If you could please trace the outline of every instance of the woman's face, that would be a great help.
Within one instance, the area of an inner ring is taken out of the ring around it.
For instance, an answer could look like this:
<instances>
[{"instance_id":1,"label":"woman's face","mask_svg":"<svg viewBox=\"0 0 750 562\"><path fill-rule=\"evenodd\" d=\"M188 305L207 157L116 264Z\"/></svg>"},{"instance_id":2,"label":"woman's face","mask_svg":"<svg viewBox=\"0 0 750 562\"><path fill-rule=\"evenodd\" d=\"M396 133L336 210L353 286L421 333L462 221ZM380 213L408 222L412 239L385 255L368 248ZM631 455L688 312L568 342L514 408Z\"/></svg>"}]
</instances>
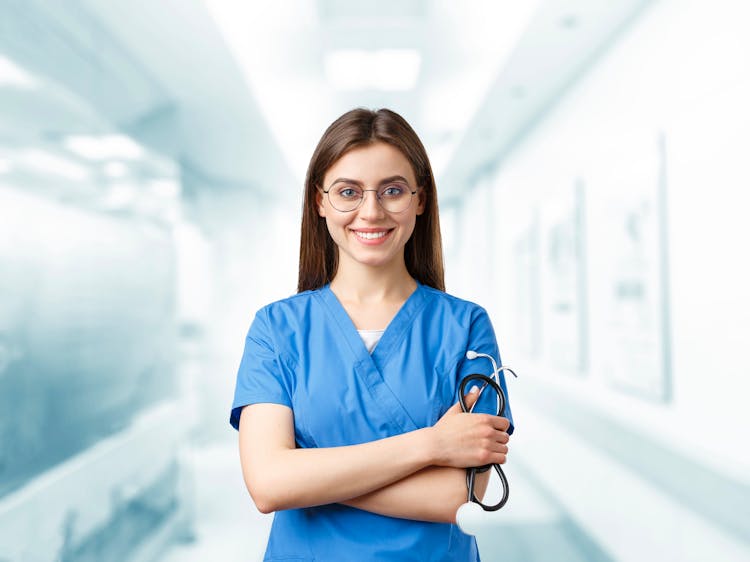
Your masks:
<instances>
[{"instance_id":1,"label":"woman's face","mask_svg":"<svg viewBox=\"0 0 750 562\"><path fill-rule=\"evenodd\" d=\"M353 149L346 153L327 170L316 199L320 216L325 218L330 235L338 247L339 267L345 266L348 261L374 267L392 265L396 259L403 262L404 248L415 227L416 217L424 212L424 195L421 189L414 195L408 208L400 213L388 213L378 202L375 191L366 191L364 200L355 211L341 212L332 207L328 196L323 194L323 190L345 186L359 187L364 190L376 190L388 185L387 180L406 184L411 191L417 190L416 180L411 164L398 149L386 143L377 142L366 146Z\"/></svg>"}]
</instances>

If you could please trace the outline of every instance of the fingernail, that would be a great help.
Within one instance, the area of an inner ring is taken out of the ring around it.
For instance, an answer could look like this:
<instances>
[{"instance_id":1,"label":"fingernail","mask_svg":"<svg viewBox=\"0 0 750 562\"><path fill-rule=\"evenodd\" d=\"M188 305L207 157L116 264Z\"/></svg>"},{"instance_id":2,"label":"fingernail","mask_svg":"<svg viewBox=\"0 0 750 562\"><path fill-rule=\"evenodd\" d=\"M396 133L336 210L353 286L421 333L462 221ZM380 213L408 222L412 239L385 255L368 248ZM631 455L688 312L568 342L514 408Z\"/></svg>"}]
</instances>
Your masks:
<instances>
[{"instance_id":1,"label":"fingernail","mask_svg":"<svg viewBox=\"0 0 750 562\"><path fill-rule=\"evenodd\" d=\"M474 385L476 386L472 386L472 387L469 392L471 393L469 394L476 394L478 391L478 386Z\"/></svg>"}]
</instances>

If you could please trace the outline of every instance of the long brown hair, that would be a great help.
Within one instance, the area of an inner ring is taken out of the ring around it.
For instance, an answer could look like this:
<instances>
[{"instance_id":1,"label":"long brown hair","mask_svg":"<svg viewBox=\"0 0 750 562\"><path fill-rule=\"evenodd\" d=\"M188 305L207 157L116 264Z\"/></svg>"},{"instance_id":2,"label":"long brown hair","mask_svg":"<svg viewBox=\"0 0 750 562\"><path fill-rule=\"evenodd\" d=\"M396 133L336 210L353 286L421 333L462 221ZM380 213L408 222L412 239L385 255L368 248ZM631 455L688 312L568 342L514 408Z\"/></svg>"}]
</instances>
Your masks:
<instances>
[{"instance_id":1,"label":"long brown hair","mask_svg":"<svg viewBox=\"0 0 750 562\"><path fill-rule=\"evenodd\" d=\"M332 280L337 270L338 254L336 246L329 234L324 217L319 216L316 197L318 186L322 185L325 173L349 150L382 141L395 147L409 160L425 202L424 212L416 217L415 229L403 250L408 273L421 283L445 291L442 248L435 181L426 151L418 136L402 116L388 109L370 110L359 107L344 114L331 124L320 139L312 157L306 174L301 233L298 286L298 292L319 288Z\"/></svg>"}]
</instances>

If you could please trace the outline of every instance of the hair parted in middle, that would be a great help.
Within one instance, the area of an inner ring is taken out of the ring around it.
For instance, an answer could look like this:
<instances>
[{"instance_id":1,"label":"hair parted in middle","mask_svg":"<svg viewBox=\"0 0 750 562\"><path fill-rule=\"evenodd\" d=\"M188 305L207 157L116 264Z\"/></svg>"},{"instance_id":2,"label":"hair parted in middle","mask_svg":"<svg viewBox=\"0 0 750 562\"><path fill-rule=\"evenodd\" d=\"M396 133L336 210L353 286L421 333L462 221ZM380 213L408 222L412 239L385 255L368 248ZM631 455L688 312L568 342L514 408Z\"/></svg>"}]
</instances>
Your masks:
<instances>
[{"instance_id":1,"label":"hair parted in middle","mask_svg":"<svg viewBox=\"0 0 750 562\"><path fill-rule=\"evenodd\" d=\"M379 142L386 143L398 149L411 164L417 183L425 203L424 212L416 217L415 229L403 250L408 273L422 284L444 291L445 287L441 236L440 232L436 186L428 156L419 137L403 117L388 109L373 110L358 108L347 112L334 121L323 134L313 154L306 174L301 231L298 288L298 292L320 288L331 281L336 273L338 262L338 250L328 231L325 219L319 215L316 200L317 191L322 185L325 174L342 156L350 150Z\"/></svg>"}]
</instances>

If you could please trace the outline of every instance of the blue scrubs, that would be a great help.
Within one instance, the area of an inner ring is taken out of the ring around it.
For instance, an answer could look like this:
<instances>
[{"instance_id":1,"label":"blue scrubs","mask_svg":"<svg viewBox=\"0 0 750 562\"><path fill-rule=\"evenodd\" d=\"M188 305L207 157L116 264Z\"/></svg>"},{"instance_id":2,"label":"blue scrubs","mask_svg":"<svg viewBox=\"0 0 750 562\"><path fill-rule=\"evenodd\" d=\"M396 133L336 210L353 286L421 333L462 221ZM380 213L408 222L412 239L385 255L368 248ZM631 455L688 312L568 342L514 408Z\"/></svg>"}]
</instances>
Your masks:
<instances>
[{"instance_id":1,"label":"blue scrubs","mask_svg":"<svg viewBox=\"0 0 750 562\"><path fill-rule=\"evenodd\" d=\"M479 306L419 284L390 323L371 355L349 317L329 286L299 294L266 306L257 313L248 333L238 375L230 422L237 429L242 406L257 403L275 403L290 407L294 413L295 438L298 447L332 447L364 443L433 425L457 399L457 390L462 378L471 373L490 373L492 368L486 359L466 360L466 350L488 353L499 360L496 338L487 313ZM335 561L474 561L479 559L475 539L461 532L456 525L408 520L388 517L337 504L276 512L264 560ZM494 393L486 392L487 401L482 409L493 410ZM508 407L503 415L513 421ZM504 378L500 383L507 395Z\"/></svg>"}]
</instances>

